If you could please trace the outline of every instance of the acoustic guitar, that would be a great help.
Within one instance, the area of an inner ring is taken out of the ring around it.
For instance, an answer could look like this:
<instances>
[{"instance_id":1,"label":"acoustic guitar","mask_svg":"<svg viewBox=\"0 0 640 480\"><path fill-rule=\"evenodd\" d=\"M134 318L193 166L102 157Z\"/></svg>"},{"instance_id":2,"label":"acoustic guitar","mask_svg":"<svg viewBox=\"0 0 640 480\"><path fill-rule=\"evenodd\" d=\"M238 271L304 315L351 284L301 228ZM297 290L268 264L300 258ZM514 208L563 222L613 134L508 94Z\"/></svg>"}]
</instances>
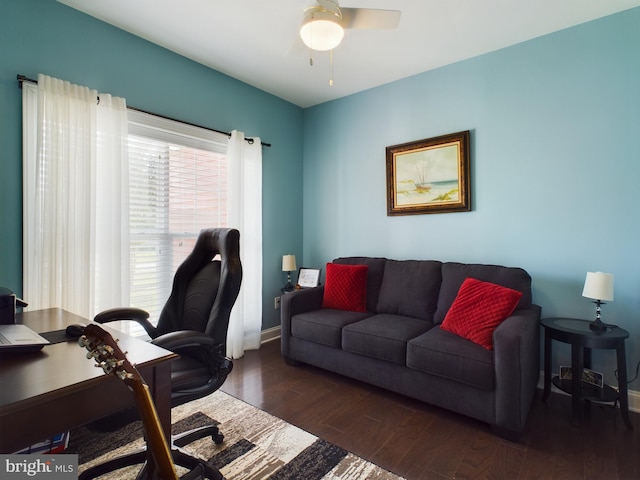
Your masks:
<instances>
[{"instance_id":1,"label":"acoustic guitar","mask_svg":"<svg viewBox=\"0 0 640 480\"><path fill-rule=\"evenodd\" d=\"M149 388L137 370L126 358L126 354L121 351L116 340L106 331L96 324L90 324L84 330L83 334L79 339L79 345L88 350L87 358L96 360L96 367L101 367L106 374L114 374L127 385L134 395L136 405L141 417L146 437L148 447L151 452L156 467L155 472L155 477L161 480L178 480L178 475L172 457L170 449L162 429Z\"/></svg>"}]
</instances>

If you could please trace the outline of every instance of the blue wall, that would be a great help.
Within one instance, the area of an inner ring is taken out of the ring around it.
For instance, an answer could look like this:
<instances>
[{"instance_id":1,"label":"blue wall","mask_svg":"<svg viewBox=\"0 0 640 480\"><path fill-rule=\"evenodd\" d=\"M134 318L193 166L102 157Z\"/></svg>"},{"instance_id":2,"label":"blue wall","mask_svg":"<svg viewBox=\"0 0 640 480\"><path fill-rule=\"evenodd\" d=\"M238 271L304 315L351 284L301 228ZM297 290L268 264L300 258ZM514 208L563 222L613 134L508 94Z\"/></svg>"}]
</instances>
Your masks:
<instances>
[{"instance_id":1,"label":"blue wall","mask_svg":"<svg viewBox=\"0 0 640 480\"><path fill-rule=\"evenodd\" d=\"M640 211L640 154L636 145L640 132L640 10L638 8L305 110L304 117L304 264L317 267L337 256L376 255L399 259L428 259L523 266L533 277L534 300L543 307L543 316L572 316L592 318L595 306L581 295L586 272L599 270L615 274L615 299L603 307L604 320L621 326L631 333L627 356L630 369L640 360ZM471 130L472 212L392 217L386 215L385 147L463 130ZM594 353L595 369L604 369L611 379L615 353ZM568 363L569 351L559 346L561 360ZM637 380L630 388L640 390Z\"/></svg>"},{"instance_id":2,"label":"blue wall","mask_svg":"<svg viewBox=\"0 0 640 480\"><path fill-rule=\"evenodd\" d=\"M631 367L640 359L640 257L634 248L640 235L640 187L640 158L635 141L640 131L640 12L638 8L305 110L50 0L3 0L0 17L0 216L0 284L21 292L21 92L17 87L16 74L34 77L41 72L126 98L131 106L222 130L240 129L274 144L264 150L264 261L263 328L280 323L272 302L285 280L279 270L281 254L294 253L305 266L320 266L336 256L356 254L502 264L525 267L533 277L535 301L543 307L543 316L592 317L594 306L580 295L586 271L601 270L615 274L615 300L604 306L604 321L618 324L632 333L626 354ZM472 211L463 213L386 217L385 146L471 129ZM612 375L612 353L595 354L595 366ZM568 349L559 347L561 361L568 361ZM631 387L640 390L637 380Z\"/></svg>"},{"instance_id":3,"label":"blue wall","mask_svg":"<svg viewBox=\"0 0 640 480\"><path fill-rule=\"evenodd\" d=\"M273 310L273 299L285 281L280 270L281 254L288 253L302 255L302 206L294 200L301 197L302 109L278 98L191 61L51 0L2 0L0 16L0 143L3 147L0 156L0 284L18 292L22 291L21 92L15 77L18 73L34 78L43 73L125 98L130 106L223 131L237 129L271 143L272 147L263 149L263 173L264 305L263 328L279 325L279 311Z\"/></svg>"}]
</instances>

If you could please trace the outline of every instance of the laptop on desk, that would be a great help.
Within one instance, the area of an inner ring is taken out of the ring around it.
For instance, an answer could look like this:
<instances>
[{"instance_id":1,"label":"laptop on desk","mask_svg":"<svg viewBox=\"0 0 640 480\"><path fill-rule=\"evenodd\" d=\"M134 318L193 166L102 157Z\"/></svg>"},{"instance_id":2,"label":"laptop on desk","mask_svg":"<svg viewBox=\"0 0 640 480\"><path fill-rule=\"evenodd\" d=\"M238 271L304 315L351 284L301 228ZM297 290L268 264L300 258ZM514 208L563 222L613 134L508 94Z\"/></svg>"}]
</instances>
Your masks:
<instances>
[{"instance_id":1,"label":"laptop on desk","mask_svg":"<svg viewBox=\"0 0 640 480\"><path fill-rule=\"evenodd\" d=\"M24 325L18 324L10 324L8 325L0 325L0 353L11 352L33 352L41 350L44 346L50 344L50 342Z\"/></svg>"}]
</instances>

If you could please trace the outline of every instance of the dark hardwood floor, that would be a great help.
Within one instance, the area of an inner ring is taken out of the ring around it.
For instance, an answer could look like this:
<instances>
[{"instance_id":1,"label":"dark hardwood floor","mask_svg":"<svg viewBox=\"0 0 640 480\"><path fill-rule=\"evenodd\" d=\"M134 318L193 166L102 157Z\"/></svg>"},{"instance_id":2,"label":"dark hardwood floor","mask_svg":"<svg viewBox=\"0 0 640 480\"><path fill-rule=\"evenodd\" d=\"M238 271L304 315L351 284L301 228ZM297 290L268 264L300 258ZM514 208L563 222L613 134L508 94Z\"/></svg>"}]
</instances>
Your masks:
<instances>
[{"instance_id":1,"label":"dark hardwood floor","mask_svg":"<svg viewBox=\"0 0 640 480\"><path fill-rule=\"evenodd\" d=\"M627 430L616 409L593 404L579 428L570 424L570 402L568 396L553 394L545 405L540 401L540 390L534 401L524 434L518 444L495 437L489 426L481 422L331 373L310 366L292 367L285 364L280 355L279 340L262 345L260 350L246 352L244 357L234 361L234 369L221 389L226 392L408 479L543 479L547 480L584 479L640 479L640 414L631 413L634 431Z\"/></svg>"}]
</instances>

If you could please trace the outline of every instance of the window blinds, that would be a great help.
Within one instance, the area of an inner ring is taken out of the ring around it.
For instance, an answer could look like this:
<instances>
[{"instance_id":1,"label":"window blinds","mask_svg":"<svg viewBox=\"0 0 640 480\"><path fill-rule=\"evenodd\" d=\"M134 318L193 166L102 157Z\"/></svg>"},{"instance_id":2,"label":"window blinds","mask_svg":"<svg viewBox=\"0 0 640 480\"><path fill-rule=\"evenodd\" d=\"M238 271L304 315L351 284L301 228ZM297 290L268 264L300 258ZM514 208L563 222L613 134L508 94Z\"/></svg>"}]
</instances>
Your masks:
<instances>
[{"instance_id":1,"label":"window blinds","mask_svg":"<svg viewBox=\"0 0 640 480\"><path fill-rule=\"evenodd\" d=\"M131 273L130 285L131 305L149 311L151 320L155 323L170 293L174 273L180 264L192 250L200 229L227 226L227 186L226 135L136 111L129 111L129 206Z\"/></svg>"}]
</instances>

